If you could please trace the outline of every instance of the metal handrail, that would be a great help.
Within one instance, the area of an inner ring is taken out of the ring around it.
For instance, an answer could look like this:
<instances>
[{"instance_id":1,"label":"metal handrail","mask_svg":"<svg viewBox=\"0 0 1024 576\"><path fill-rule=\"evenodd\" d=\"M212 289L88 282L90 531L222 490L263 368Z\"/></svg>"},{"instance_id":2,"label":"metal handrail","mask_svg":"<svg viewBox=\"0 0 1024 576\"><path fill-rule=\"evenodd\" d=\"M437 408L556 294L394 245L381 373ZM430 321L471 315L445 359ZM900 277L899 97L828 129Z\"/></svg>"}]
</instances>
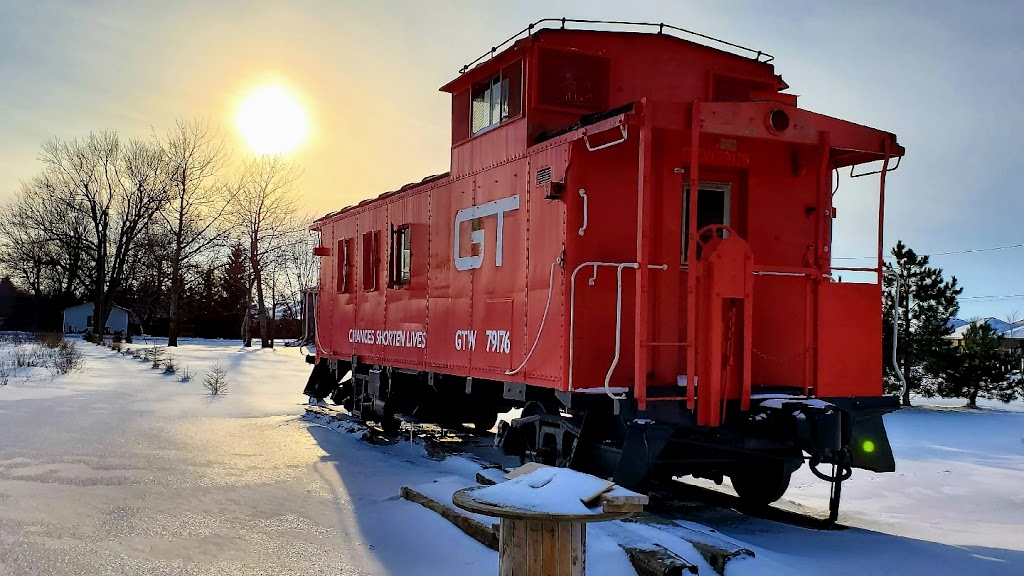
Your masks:
<instances>
[{"instance_id":1,"label":"metal handrail","mask_svg":"<svg viewBox=\"0 0 1024 576\"><path fill-rule=\"evenodd\" d=\"M769 63L774 60L774 56L765 52L747 47L697 32L668 24L659 23L605 20L572 19L566 18L544 18L534 22L495 46L474 60L465 65L458 72L462 74L468 71L478 64L494 56L499 50L521 37L532 35L535 29L554 28L545 24L558 23L560 29L565 29L567 23L574 24L591 24L648 27L658 27L658 34L663 34L667 30L698 37L713 42L752 54L754 59L760 62Z\"/></svg>"}]
</instances>

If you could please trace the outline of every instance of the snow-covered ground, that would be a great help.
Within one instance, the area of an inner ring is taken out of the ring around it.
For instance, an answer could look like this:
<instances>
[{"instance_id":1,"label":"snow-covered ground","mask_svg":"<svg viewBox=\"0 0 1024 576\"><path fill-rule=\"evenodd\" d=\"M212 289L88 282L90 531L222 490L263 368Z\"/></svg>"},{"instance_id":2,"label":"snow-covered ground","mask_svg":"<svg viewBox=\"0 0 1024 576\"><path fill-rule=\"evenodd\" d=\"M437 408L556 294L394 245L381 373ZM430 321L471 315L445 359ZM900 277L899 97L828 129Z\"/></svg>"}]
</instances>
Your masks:
<instances>
[{"instance_id":1,"label":"snow-covered ground","mask_svg":"<svg viewBox=\"0 0 1024 576\"><path fill-rule=\"evenodd\" d=\"M79 344L86 361L84 369L65 376L12 379L0 395L0 574L194 574L495 575L497 556L434 513L398 498L401 485L452 487L470 483L479 466L466 458L429 459L420 444L368 445L355 434L336 431L302 419L302 388L310 370L296 349L242 349L233 341L187 341L172 354L196 376L187 383L148 364L89 344ZM758 557L730 563L727 575L755 574L1024 574L1024 412L994 409L971 411L947 407L906 409L885 418L898 461L897 474L878 475L857 471L844 490L843 531L816 531L725 512L700 515L700 521L755 550ZM596 576L633 575L629 562L600 526L593 527L589 540L587 573ZM785 506L825 510L828 487L802 469L794 478ZM226 367L230 386L227 396L212 399L202 388L202 376L215 363Z\"/></svg>"}]
</instances>

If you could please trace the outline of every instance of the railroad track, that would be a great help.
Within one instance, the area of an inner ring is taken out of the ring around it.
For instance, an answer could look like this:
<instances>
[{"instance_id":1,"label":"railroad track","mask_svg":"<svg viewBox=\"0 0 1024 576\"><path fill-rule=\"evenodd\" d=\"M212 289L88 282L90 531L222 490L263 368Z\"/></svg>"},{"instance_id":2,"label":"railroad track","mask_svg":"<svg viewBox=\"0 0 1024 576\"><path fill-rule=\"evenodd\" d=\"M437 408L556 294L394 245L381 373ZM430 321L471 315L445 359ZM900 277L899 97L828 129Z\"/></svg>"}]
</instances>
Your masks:
<instances>
[{"instance_id":1,"label":"railroad track","mask_svg":"<svg viewBox=\"0 0 1024 576\"><path fill-rule=\"evenodd\" d=\"M767 507L753 508L746 505L735 494L678 480L655 485L649 493L650 503L645 509L648 513L667 519L678 519L711 526L726 526L738 524L752 517L813 530L845 530L846 526L828 521L827 516L818 516L810 509L799 510L800 505L785 500ZM424 424L405 419L400 436L389 436L375 424L358 420L339 407L307 406L306 412L315 416L314 421L322 418L349 423L366 431L365 441L375 445L392 444L412 438L422 440L429 457L441 458L453 455L468 456L486 466L510 469L521 465L519 458L504 455L494 444L494 434L480 435L461 427L447 428L432 424Z\"/></svg>"}]
</instances>

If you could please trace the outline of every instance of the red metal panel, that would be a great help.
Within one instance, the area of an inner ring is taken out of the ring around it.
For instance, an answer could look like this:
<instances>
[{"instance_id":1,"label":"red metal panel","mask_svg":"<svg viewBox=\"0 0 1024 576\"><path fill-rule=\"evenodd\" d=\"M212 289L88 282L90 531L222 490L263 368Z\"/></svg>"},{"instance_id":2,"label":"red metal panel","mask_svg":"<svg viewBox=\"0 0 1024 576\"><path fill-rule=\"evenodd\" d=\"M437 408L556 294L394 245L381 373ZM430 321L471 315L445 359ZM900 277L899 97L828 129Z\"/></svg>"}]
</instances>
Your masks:
<instances>
[{"instance_id":1,"label":"red metal panel","mask_svg":"<svg viewBox=\"0 0 1024 576\"><path fill-rule=\"evenodd\" d=\"M504 379L505 372L513 368L512 360L523 355L527 256L527 233L529 220L525 202L527 165L525 159L496 167L481 174L476 178L474 205L483 206L493 203L494 208L486 211L477 221L483 244L479 266L459 273L471 276L473 299L471 327L477 334L476 344L471 353L471 364L475 374L486 374L495 379Z\"/></svg>"},{"instance_id":2,"label":"red metal panel","mask_svg":"<svg viewBox=\"0 0 1024 576\"><path fill-rule=\"evenodd\" d=\"M887 145L895 142L895 136L875 129L774 102L722 102L718 103L707 103L702 109L700 120L704 132L724 135L773 140L811 145L819 143L819 132L831 133L831 143L834 148L875 153L881 159ZM770 114L777 109L789 116L785 130L773 129L769 121ZM900 151L894 155L902 155L902 147L895 146Z\"/></svg>"},{"instance_id":3,"label":"red metal panel","mask_svg":"<svg viewBox=\"0 0 1024 576\"><path fill-rule=\"evenodd\" d=\"M336 307L334 300L334 281L335 267L329 258L322 258L320 262L320 290L317 302L317 310L318 328L316 332L318 354L333 355L336 349L335 338L337 331L329 328L333 327L332 317ZM334 245L334 226L321 229L321 245Z\"/></svg>"},{"instance_id":4,"label":"red metal panel","mask_svg":"<svg viewBox=\"0 0 1024 576\"><path fill-rule=\"evenodd\" d=\"M472 177L456 181L449 186L430 191L429 254L429 270L427 357L431 366L456 374L470 374L470 347L479 344L479 338L472 331L472 275L456 269L454 263L454 233L456 212L474 205L474 190ZM465 241L459 248L462 254L470 254L469 236L471 232L471 222L460 223L461 238Z\"/></svg>"},{"instance_id":5,"label":"red metal panel","mask_svg":"<svg viewBox=\"0 0 1024 576\"><path fill-rule=\"evenodd\" d=\"M806 330L807 322L805 304L806 284L811 280L797 276L771 276L755 276L752 318L752 384L756 386L790 386L803 387L805 383L805 358L808 352L806 345Z\"/></svg>"},{"instance_id":6,"label":"red metal panel","mask_svg":"<svg viewBox=\"0 0 1024 576\"><path fill-rule=\"evenodd\" d=\"M427 303L428 226L427 217L428 194L417 194L398 199L387 204L388 226L385 231L382 252L388 263L384 270L394 270L397 253L393 246L394 240L387 232L403 226L409 226L411 244L410 281L408 285L396 285L392 282L385 283L386 297L386 307L384 321L384 344L388 358L407 367L424 368L426 357L427 329L426 307Z\"/></svg>"},{"instance_id":7,"label":"red metal panel","mask_svg":"<svg viewBox=\"0 0 1024 576\"><path fill-rule=\"evenodd\" d=\"M882 331L881 288L878 284L823 283L820 288L821 325L825 328L818 342L822 357L822 376L816 391L819 397L878 396L882 394L882 352L881 337Z\"/></svg>"},{"instance_id":8,"label":"red metal panel","mask_svg":"<svg viewBox=\"0 0 1024 576\"><path fill-rule=\"evenodd\" d=\"M516 156L524 153L527 146L526 139L526 123L523 118L511 120L488 131L479 134L453 147L451 158L451 173L453 177L459 177L500 164Z\"/></svg>"},{"instance_id":9,"label":"red metal panel","mask_svg":"<svg viewBox=\"0 0 1024 576\"><path fill-rule=\"evenodd\" d=\"M366 361L379 361L385 359L383 340L377 337L385 328L384 318L386 291L386 248L383 241L387 239L388 224L386 204L378 203L371 209L356 215L359 238L357 252L359 264L356 268L358 294L356 298L354 327L357 332L347 336L353 343L353 353L364 357ZM367 265L368 259L377 257L377 265L372 267ZM376 239L370 242L368 234L373 234Z\"/></svg>"},{"instance_id":10,"label":"red metal panel","mask_svg":"<svg viewBox=\"0 0 1024 576\"><path fill-rule=\"evenodd\" d=\"M540 169L551 168L552 182L564 181L569 146L559 146L531 155L528 162L528 177L524 187L528 192L525 208L528 219L528 238L526 279L527 295L522 355L513 354L513 368L519 367L527 355L532 352L521 374L509 378L565 389L568 380L564 377L567 350L564 346L564 336L567 326L565 285L570 272L560 261L567 232L565 203L546 199L542 188L536 185L537 173Z\"/></svg>"},{"instance_id":11,"label":"red metal panel","mask_svg":"<svg viewBox=\"0 0 1024 576\"><path fill-rule=\"evenodd\" d=\"M639 140L635 123L629 131L629 137L621 144L591 152L581 140L572 144L565 198L566 222L566 300L569 307L565 331L572 327L572 335L566 334L566 348L573 347L572 384L574 388L595 388L603 385L614 355L617 283L615 263L635 263L637 246L636 229ZM633 364L635 330L635 268L622 271L623 281L620 356L610 380L611 387L632 387L634 375ZM584 209L587 215L585 228L583 224ZM589 261L607 265L586 265ZM586 203L580 191L585 191Z\"/></svg>"},{"instance_id":12,"label":"red metal panel","mask_svg":"<svg viewBox=\"0 0 1024 576\"><path fill-rule=\"evenodd\" d=\"M349 284L347 292L338 293L338 278L341 272L338 267L341 261L336 257L329 259L333 271L330 284L321 284L320 301L333 303L328 325L333 327L331 349L337 357L350 357L354 352L351 330L357 329L355 304L358 297L357 266L357 248L359 236L355 218L337 221L329 227L332 233L332 245L336 246L339 240L348 241L350 246L349 263ZM322 260L322 266L327 260Z\"/></svg>"}]
</instances>

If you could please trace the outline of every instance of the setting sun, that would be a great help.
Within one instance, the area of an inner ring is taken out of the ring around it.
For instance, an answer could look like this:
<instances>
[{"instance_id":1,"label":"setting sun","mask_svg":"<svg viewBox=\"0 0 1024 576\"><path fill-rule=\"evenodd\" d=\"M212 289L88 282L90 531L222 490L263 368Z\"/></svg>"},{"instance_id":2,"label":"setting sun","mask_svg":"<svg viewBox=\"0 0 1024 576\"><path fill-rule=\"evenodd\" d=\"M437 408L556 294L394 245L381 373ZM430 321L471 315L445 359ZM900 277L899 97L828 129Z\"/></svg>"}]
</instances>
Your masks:
<instances>
[{"instance_id":1,"label":"setting sun","mask_svg":"<svg viewBox=\"0 0 1024 576\"><path fill-rule=\"evenodd\" d=\"M306 113L296 98L281 86L269 85L257 89L249 94L240 105L236 118L237 127L247 144L258 154L275 154L289 152L304 142L308 134L308 125Z\"/></svg>"}]
</instances>

